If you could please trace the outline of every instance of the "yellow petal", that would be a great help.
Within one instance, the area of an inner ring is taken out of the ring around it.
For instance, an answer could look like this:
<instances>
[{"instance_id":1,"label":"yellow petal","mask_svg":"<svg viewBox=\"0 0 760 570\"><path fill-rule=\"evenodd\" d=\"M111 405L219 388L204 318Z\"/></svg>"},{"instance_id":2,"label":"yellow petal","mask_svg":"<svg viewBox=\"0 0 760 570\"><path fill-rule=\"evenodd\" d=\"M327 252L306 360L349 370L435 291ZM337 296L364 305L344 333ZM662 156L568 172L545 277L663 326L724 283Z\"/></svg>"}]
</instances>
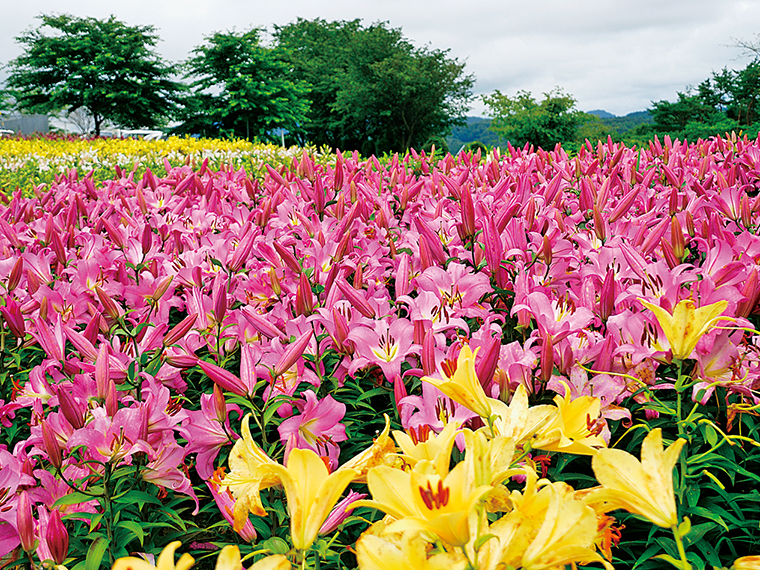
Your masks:
<instances>
[{"instance_id":1,"label":"yellow petal","mask_svg":"<svg viewBox=\"0 0 760 570\"><path fill-rule=\"evenodd\" d=\"M686 440L680 439L675 442L664 453L662 447L661 430L658 428L649 433L642 444L642 461L640 462L627 452L615 449L600 449L592 460L592 467L596 476L602 487L588 493L586 500L591 503L606 503L609 509L622 508L636 514L642 515L658 526L668 528L678 523L673 484L673 469Z\"/></svg>"},{"instance_id":2,"label":"yellow petal","mask_svg":"<svg viewBox=\"0 0 760 570\"><path fill-rule=\"evenodd\" d=\"M281 554L275 554L265 557L265 558L254 563L248 570L290 570L292 567L290 562L287 557Z\"/></svg>"},{"instance_id":3,"label":"yellow petal","mask_svg":"<svg viewBox=\"0 0 760 570\"><path fill-rule=\"evenodd\" d=\"M242 563L239 548L235 545L226 545L220 552L217 558L216 566L216 570L242 570Z\"/></svg>"}]
</instances>

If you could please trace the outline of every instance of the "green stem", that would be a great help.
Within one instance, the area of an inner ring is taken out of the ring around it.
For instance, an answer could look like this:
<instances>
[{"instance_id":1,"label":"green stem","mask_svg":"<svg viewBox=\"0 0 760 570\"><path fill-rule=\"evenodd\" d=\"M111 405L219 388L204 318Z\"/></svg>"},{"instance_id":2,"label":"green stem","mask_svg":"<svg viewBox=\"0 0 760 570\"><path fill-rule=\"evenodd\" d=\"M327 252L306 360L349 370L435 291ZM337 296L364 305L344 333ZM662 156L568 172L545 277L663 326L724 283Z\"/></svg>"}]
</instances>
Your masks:
<instances>
[{"instance_id":1,"label":"green stem","mask_svg":"<svg viewBox=\"0 0 760 570\"><path fill-rule=\"evenodd\" d=\"M679 529L679 525L676 524L671 527L682 563L682 570L691 570L691 566L687 559L685 549L683 543L683 538L680 534Z\"/></svg>"}]
</instances>

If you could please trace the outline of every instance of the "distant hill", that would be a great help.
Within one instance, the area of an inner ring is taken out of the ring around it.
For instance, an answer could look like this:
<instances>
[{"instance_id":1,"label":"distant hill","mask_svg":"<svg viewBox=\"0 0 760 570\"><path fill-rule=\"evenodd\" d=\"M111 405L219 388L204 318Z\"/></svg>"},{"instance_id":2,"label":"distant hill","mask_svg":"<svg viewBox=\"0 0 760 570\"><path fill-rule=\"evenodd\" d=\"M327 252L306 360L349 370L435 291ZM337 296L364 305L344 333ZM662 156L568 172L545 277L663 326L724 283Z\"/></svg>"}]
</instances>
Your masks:
<instances>
[{"instance_id":1,"label":"distant hill","mask_svg":"<svg viewBox=\"0 0 760 570\"><path fill-rule=\"evenodd\" d=\"M498 146L503 143L496 134L489 130L491 122L490 118L467 116L465 126L454 128L451 135L446 140L450 152L456 153L467 143L478 141L489 147ZM617 116L604 110L594 110L587 113L599 117L600 123L614 135L620 136L641 124L654 123L649 111L638 111L622 116Z\"/></svg>"},{"instance_id":2,"label":"distant hill","mask_svg":"<svg viewBox=\"0 0 760 570\"><path fill-rule=\"evenodd\" d=\"M591 110L593 111L588 111L587 113L598 117L601 119L615 118L616 116L604 110Z\"/></svg>"},{"instance_id":3,"label":"distant hill","mask_svg":"<svg viewBox=\"0 0 760 570\"><path fill-rule=\"evenodd\" d=\"M499 137L489 129L491 122L491 118L475 117L468 116L466 119L466 125L461 127L455 127L450 136L446 139L450 152L456 153L466 144L471 142L478 141L489 147L500 145Z\"/></svg>"},{"instance_id":4,"label":"distant hill","mask_svg":"<svg viewBox=\"0 0 760 570\"><path fill-rule=\"evenodd\" d=\"M603 125L607 126L613 131L619 135L623 134L641 124L648 124L653 123L653 119L648 111L639 111L628 114L624 116L616 116L603 110L588 111L588 113L599 117Z\"/></svg>"}]
</instances>

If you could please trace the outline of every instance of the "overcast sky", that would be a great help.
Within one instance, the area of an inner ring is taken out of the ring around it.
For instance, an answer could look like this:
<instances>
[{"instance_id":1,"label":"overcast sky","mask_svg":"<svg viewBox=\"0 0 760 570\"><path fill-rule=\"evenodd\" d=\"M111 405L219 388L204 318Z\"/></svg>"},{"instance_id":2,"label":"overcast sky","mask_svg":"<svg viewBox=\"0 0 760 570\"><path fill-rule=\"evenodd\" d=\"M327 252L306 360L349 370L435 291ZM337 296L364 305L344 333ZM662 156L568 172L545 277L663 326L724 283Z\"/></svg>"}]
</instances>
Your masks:
<instances>
[{"instance_id":1,"label":"overcast sky","mask_svg":"<svg viewBox=\"0 0 760 570\"><path fill-rule=\"evenodd\" d=\"M180 61L208 35L216 31L285 25L298 18L336 20L362 19L366 25L380 20L402 29L405 36L416 45L450 50L450 55L466 62L466 70L476 76L475 94L491 93L496 89L509 96L526 89L538 97L558 85L577 99L580 110L604 109L618 116L648 108L652 100L675 100L676 92L697 84L725 66L740 70L750 61L733 45L737 39L757 42L760 29L760 0L639 0L635 2L607 0L475 0L469 4L464 0L101 0L2 0L0 11L0 65L21 54L14 37L38 24L37 15L58 13L105 18L112 14L130 25L154 25L161 40L157 50L169 61ZM476 100L471 114L483 114L483 105Z\"/></svg>"}]
</instances>

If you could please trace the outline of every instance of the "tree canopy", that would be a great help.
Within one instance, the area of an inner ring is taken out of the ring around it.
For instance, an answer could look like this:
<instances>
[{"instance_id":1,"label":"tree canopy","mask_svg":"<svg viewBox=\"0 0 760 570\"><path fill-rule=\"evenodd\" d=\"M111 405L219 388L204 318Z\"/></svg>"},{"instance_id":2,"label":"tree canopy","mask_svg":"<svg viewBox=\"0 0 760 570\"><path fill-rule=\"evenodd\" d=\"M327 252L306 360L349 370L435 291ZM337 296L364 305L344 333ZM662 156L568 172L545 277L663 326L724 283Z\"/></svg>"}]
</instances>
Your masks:
<instances>
[{"instance_id":1,"label":"tree canopy","mask_svg":"<svg viewBox=\"0 0 760 570\"><path fill-rule=\"evenodd\" d=\"M173 113L175 101L181 86L170 79L171 68L153 51L158 40L153 26L129 26L112 16L106 20L91 18L79 18L69 15L41 15L41 26L18 36L15 40L24 47L24 53L9 64L10 73L7 82L18 108L25 111L42 113L71 112L84 108L93 119L95 133L99 134L105 120L132 128L160 126Z\"/></svg>"},{"instance_id":2,"label":"tree canopy","mask_svg":"<svg viewBox=\"0 0 760 570\"><path fill-rule=\"evenodd\" d=\"M544 95L544 99L538 103L529 91L518 91L514 97L507 96L496 90L493 94L483 96L483 100L488 108L489 116L494 117L490 128L504 139L509 141L515 146L523 146L527 143L550 150L559 142L574 140L578 128L587 118L586 114L576 109L576 100L560 88L556 88Z\"/></svg>"},{"instance_id":3,"label":"tree canopy","mask_svg":"<svg viewBox=\"0 0 760 570\"><path fill-rule=\"evenodd\" d=\"M345 149L359 149L365 154L404 150L422 146L430 139L450 132L452 126L463 122L474 81L473 77L464 73L464 64L448 56L448 51L415 47L403 37L400 29L390 28L383 22L364 27L360 20L331 22L299 19L295 22L275 29L277 49L290 66L292 78L308 83L310 109L304 128L306 138L316 144Z\"/></svg>"},{"instance_id":4,"label":"tree canopy","mask_svg":"<svg viewBox=\"0 0 760 570\"><path fill-rule=\"evenodd\" d=\"M205 43L193 50L194 56L185 63L188 78L195 78L191 85L192 95L185 100L182 115L184 123L176 130L208 136L224 135L244 138L277 139L273 129L285 129L292 135L297 135L306 119L308 108L308 85L302 81L288 77L288 66L273 49L261 45L259 28L244 32L218 32L207 38Z\"/></svg>"}]
</instances>

